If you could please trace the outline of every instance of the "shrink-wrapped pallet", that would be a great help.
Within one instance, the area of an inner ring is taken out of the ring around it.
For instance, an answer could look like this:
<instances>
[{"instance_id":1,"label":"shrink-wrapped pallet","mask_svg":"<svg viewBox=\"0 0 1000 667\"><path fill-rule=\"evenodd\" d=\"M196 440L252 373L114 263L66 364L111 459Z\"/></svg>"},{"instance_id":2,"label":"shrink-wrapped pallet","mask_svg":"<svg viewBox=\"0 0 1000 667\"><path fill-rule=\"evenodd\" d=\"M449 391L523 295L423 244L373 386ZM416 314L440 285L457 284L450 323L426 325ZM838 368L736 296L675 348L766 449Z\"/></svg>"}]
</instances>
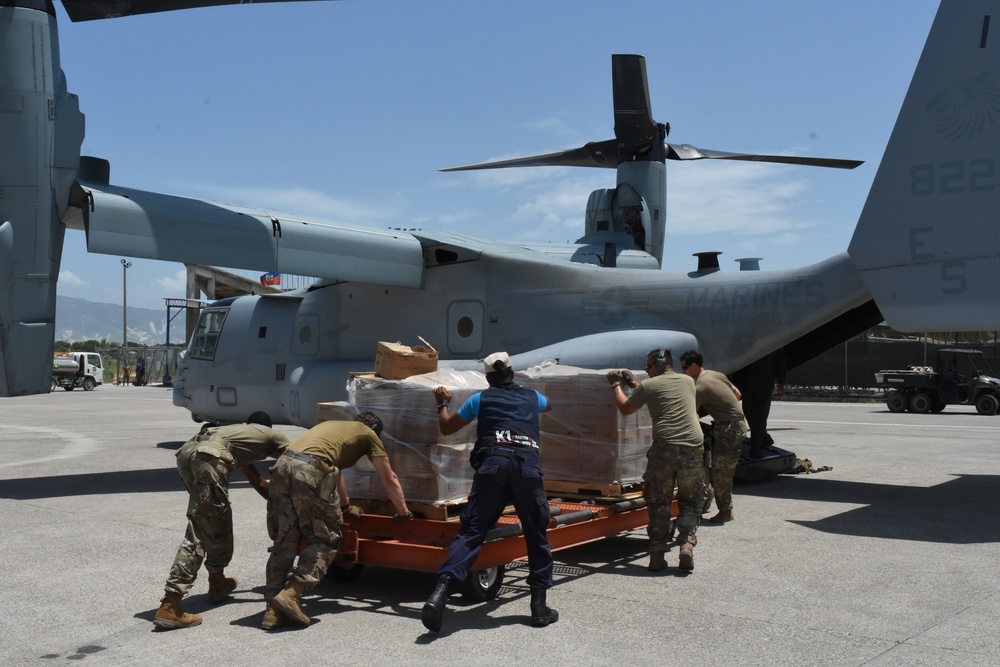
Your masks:
<instances>
[{"instance_id":1,"label":"shrink-wrapped pallet","mask_svg":"<svg viewBox=\"0 0 1000 667\"><path fill-rule=\"evenodd\" d=\"M349 403L319 404L317 418L351 419L358 412L371 409L384 421L383 442L408 500L435 503L457 503L468 497L474 472L468 459L477 437L474 423L449 436L440 435L433 388L446 385L452 393L451 411L456 411L469 396L488 387L484 375L475 371L456 371L446 368L401 380L389 380L370 375L356 376L349 385ZM646 466L646 453L653 437L648 411L644 409L625 417L618 412L605 372L547 363L516 374L515 380L548 396L554 409L540 415L541 463L547 483L557 482L581 488L639 483ZM385 500L387 496L372 466L364 459L343 473L350 498ZM645 379L644 373L636 373L637 379Z\"/></svg>"},{"instance_id":2,"label":"shrink-wrapped pallet","mask_svg":"<svg viewBox=\"0 0 1000 667\"><path fill-rule=\"evenodd\" d=\"M515 381L542 393L552 402L552 410L540 415L541 445L541 464L546 480L589 485L631 484L641 481L646 465L646 454L652 442L652 426L648 411L644 408L626 417L618 411L612 390L606 378L607 372L553 364L543 364L515 374ZM634 371L637 381L646 379L645 373Z\"/></svg>"},{"instance_id":3,"label":"shrink-wrapped pallet","mask_svg":"<svg viewBox=\"0 0 1000 667\"><path fill-rule=\"evenodd\" d=\"M349 384L349 404L358 412L369 410L377 414L385 425L381 437L407 500L423 502L452 502L464 500L471 489L473 471L469 463L469 457L476 438L475 426L470 426L450 436L442 435L439 430L434 389L439 386L447 386L452 394L452 407L455 411L469 396L488 387L484 375L475 371L440 370L399 380L389 380L370 375L354 377ZM364 461L343 472L350 498L385 499L387 495L372 467Z\"/></svg>"}]
</instances>

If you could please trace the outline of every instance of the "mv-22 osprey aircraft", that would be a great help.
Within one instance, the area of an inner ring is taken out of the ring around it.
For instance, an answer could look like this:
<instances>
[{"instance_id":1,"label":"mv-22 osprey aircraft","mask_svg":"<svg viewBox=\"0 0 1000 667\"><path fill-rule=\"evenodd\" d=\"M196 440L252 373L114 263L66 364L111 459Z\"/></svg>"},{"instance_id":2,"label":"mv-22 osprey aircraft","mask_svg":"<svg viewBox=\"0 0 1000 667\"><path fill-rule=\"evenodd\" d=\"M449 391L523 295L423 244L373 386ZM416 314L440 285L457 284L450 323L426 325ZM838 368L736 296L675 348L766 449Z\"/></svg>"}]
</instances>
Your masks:
<instances>
[{"instance_id":1,"label":"mv-22 osprey aircraft","mask_svg":"<svg viewBox=\"0 0 1000 667\"><path fill-rule=\"evenodd\" d=\"M79 155L84 126L76 96L68 93L59 64L54 11L48 0L4 0L0 15L0 337L3 395L48 392L54 323L54 296L64 226L85 229L90 252L318 276L311 288L279 295L247 296L218 302L203 310L175 381L174 402L203 419L234 422L263 409L278 423L312 426L316 402L341 399L349 371L371 369L377 340L432 341L449 367L478 368L477 358L505 349L519 368L551 359L584 368L637 367L651 348L700 349L710 366L731 374L783 347L791 367L883 319L901 331L998 329L1000 150L1000 41L989 21L1000 9L999 0L943 0L847 253L798 270L722 272L709 261L692 273L660 270L665 233L665 160L728 159L850 168L850 161L725 153L666 143L668 127L652 118L643 57L613 56L614 138L556 154L470 166L462 169L559 165L616 168L617 185L590 194L582 237L574 244L534 246L493 241L445 231L399 231L311 220L110 185L108 163ZM157 1L63 0L73 21L227 3L210 0Z\"/></svg>"}]
</instances>

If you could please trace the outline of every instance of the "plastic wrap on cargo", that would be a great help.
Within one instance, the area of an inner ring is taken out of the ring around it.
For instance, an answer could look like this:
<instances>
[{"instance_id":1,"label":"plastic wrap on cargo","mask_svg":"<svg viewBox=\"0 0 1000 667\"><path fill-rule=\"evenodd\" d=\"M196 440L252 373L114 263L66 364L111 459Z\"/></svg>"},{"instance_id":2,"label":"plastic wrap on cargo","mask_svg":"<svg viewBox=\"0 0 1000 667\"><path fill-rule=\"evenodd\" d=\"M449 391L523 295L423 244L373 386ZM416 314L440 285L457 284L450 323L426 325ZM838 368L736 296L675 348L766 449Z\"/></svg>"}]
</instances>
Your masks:
<instances>
[{"instance_id":1,"label":"plastic wrap on cargo","mask_svg":"<svg viewBox=\"0 0 1000 667\"><path fill-rule=\"evenodd\" d=\"M348 421L352 420L357 416L358 412L355 406L349 402L345 401L340 401L336 402L326 402L318 404L316 419L317 423L329 420L342 421Z\"/></svg>"},{"instance_id":2,"label":"plastic wrap on cargo","mask_svg":"<svg viewBox=\"0 0 1000 667\"><path fill-rule=\"evenodd\" d=\"M546 480L580 484L581 486L618 484L625 485L640 482L646 466L646 454L652 442L652 425L648 410L644 408L626 417L618 411L612 390L606 378L607 370L594 370L554 364L543 364L515 374L515 381L542 393L551 401L552 409L540 416L541 444L541 464ZM647 379L645 372L633 371L637 381ZM632 390L623 387L627 394Z\"/></svg>"},{"instance_id":3,"label":"plastic wrap on cargo","mask_svg":"<svg viewBox=\"0 0 1000 667\"><path fill-rule=\"evenodd\" d=\"M471 425L448 437L440 434L434 389L439 386L447 386L452 394L452 409L456 410L470 396L489 387L482 373L441 368L433 372L398 380L389 380L370 375L357 376L348 385L349 402L358 412L370 410L382 419L384 426L381 438L408 500L426 502L451 502L465 500L471 489L473 471L468 460L476 439L476 426ZM376 474L357 467L346 470L344 475L349 497L386 499L387 495Z\"/></svg>"},{"instance_id":4,"label":"plastic wrap on cargo","mask_svg":"<svg viewBox=\"0 0 1000 667\"><path fill-rule=\"evenodd\" d=\"M474 473L468 459L477 437L474 423L447 437L440 433L433 389L446 385L452 393L451 411L456 411L469 396L488 387L483 373L440 368L434 372L393 381L370 375L355 376L348 385L349 402L320 404L318 418L352 419L357 412L371 409L385 422L382 440L408 500L423 502L459 502L468 497ZM548 396L553 408L540 416L541 444L541 463L546 480L587 487L597 485L638 483L646 467L646 454L653 437L648 411L643 409L628 417L619 414L605 372L547 363L516 373L515 380ZM387 495L372 467L364 461L343 473L350 497L385 500ZM643 372L635 372L638 381L647 377Z\"/></svg>"}]
</instances>

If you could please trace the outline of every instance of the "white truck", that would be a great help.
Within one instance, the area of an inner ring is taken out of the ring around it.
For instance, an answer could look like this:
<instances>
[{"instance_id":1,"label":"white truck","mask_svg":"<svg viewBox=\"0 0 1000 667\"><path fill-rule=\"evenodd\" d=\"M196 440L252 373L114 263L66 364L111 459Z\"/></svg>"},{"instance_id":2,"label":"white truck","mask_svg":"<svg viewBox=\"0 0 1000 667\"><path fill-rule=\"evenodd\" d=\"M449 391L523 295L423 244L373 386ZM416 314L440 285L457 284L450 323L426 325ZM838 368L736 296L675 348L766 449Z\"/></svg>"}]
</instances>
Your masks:
<instances>
[{"instance_id":1,"label":"white truck","mask_svg":"<svg viewBox=\"0 0 1000 667\"><path fill-rule=\"evenodd\" d=\"M54 356L53 366L52 391L60 387L69 392L78 387L82 387L85 391L91 391L97 386L103 384L103 361L100 354L92 352L79 352L62 354Z\"/></svg>"}]
</instances>

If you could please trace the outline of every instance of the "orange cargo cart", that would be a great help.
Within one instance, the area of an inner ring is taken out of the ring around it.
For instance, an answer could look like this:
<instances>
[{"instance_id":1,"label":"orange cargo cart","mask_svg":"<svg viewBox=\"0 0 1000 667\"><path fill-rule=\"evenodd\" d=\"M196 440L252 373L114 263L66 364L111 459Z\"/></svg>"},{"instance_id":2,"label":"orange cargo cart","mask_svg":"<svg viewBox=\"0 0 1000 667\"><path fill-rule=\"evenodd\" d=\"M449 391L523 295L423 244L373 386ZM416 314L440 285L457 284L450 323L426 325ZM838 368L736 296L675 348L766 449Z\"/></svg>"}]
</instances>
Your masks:
<instances>
[{"instance_id":1,"label":"orange cargo cart","mask_svg":"<svg viewBox=\"0 0 1000 667\"><path fill-rule=\"evenodd\" d=\"M342 546L328 574L331 578L343 580L355 577L365 564L433 573L444 563L449 548L460 528L460 522L419 518L398 522L385 515L365 514L358 518L345 517ZM644 500L640 497L608 503L549 501L552 517L547 534L553 552L589 543L645 527L648 522L648 511ZM469 599L482 601L494 598L501 587L507 564L528 558L518 516L504 514L489 534L470 575L461 588L462 594Z\"/></svg>"}]
</instances>

